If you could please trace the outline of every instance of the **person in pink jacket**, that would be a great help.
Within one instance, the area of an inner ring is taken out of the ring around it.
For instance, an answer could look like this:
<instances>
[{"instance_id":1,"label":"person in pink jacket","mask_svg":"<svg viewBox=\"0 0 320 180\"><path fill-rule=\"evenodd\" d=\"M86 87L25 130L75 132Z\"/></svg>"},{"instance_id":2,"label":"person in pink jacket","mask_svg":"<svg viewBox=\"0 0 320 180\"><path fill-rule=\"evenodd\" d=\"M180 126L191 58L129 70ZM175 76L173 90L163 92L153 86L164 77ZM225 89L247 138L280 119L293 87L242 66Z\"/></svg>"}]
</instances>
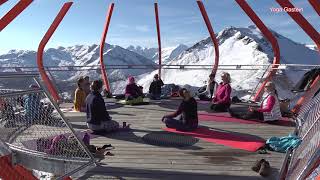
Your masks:
<instances>
[{"instance_id":1,"label":"person in pink jacket","mask_svg":"<svg viewBox=\"0 0 320 180\"><path fill-rule=\"evenodd\" d=\"M231 104L231 100L230 97L232 89L230 85L231 78L229 73L225 72L223 72L221 76L222 81L218 86L213 99L212 100L212 104L210 108L214 111L217 112L227 112Z\"/></svg>"},{"instance_id":2,"label":"person in pink jacket","mask_svg":"<svg viewBox=\"0 0 320 180\"><path fill-rule=\"evenodd\" d=\"M278 120L281 118L281 114L279 102L277 95L277 92L274 83L270 82L267 82L264 88L266 95L263 99L261 103L260 107L249 107L247 112L243 113L241 112L235 113L237 112L232 111L232 109L229 110L230 115L237 118L246 119L254 119L266 121L273 121Z\"/></svg>"}]
</instances>

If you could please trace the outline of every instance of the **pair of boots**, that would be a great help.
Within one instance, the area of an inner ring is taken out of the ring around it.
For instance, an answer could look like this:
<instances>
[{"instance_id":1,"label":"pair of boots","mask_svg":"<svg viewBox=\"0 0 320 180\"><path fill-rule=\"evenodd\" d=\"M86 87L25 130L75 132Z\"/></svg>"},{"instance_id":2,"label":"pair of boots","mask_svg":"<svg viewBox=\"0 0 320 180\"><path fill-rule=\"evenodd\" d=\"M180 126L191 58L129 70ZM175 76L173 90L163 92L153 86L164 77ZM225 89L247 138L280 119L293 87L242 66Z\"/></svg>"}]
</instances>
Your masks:
<instances>
[{"instance_id":1,"label":"pair of boots","mask_svg":"<svg viewBox=\"0 0 320 180\"><path fill-rule=\"evenodd\" d=\"M264 159L263 159L256 161L254 165L252 166L252 170L259 173L261 176L266 177L270 175L271 170L269 162Z\"/></svg>"}]
</instances>

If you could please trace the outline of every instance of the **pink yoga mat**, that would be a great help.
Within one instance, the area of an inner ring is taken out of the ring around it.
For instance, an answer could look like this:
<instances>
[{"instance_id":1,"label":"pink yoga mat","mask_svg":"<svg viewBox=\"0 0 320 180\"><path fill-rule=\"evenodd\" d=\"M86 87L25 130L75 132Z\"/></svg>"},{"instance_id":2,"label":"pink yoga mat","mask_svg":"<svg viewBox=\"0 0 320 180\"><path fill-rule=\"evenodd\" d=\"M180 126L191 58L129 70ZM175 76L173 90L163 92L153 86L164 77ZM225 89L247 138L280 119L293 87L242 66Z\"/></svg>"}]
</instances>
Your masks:
<instances>
[{"instance_id":1,"label":"pink yoga mat","mask_svg":"<svg viewBox=\"0 0 320 180\"><path fill-rule=\"evenodd\" d=\"M223 145L234 148L248 151L253 152L257 151L259 148L265 145L265 140L259 137L254 136L245 134L235 133L229 132L225 132L214 130L204 127L199 127L199 128L191 132L187 132L177 131L176 129L168 128L164 128L165 131L181 134L182 134L194 137L201 139L205 141Z\"/></svg>"},{"instance_id":2,"label":"pink yoga mat","mask_svg":"<svg viewBox=\"0 0 320 180\"><path fill-rule=\"evenodd\" d=\"M232 122L246 124L267 124L283 126L295 126L295 123L287 118L281 118L280 120L273 122L265 122L257 120L245 120L232 117L230 115L224 114L218 113L220 114L210 113L198 113L198 117L199 121L206 121L225 122Z\"/></svg>"}]
</instances>

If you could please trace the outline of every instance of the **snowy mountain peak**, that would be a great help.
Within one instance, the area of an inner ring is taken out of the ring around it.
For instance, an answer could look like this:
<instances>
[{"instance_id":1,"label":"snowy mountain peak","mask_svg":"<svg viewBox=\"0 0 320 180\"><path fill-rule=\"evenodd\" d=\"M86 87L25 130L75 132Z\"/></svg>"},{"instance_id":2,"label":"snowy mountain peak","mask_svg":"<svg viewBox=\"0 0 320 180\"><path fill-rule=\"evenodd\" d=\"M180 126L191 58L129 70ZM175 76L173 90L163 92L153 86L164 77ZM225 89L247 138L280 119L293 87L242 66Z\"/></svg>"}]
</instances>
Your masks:
<instances>
[{"instance_id":1,"label":"snowy mountain peak","mask_svg":"<svg viewBox=\"0 0 320 180\"><path fill-rule=\"evenodd\" d=\"M169 62L180 54L188 48L186 45L182 44L178 44L178 45L171 47L162 48L161 52L162 56L162 63L165 64ZM140 46L135 46L137 47L130 45L132 46L128 46L127 49L143 56L157 63L158 61L158 48L144 48Z\"/></svg>"}]
</instances>

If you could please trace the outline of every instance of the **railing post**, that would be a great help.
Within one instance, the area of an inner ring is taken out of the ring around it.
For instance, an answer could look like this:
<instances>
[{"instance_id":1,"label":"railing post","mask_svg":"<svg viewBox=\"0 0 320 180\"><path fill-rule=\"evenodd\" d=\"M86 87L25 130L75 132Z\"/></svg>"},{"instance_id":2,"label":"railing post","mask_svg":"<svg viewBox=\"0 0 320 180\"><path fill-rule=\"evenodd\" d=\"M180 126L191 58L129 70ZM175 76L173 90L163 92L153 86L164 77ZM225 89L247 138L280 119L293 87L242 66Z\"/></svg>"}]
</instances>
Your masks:
<instances>
[{"instance_id":1,"label":"railing post","mask_svg":"<svg viewBox=\"0 0 320 180\"><path fill-rule=\"evenodd\" d=\"M9 24L24 10L34 1L32 0L20 0L13 8L0 19L0 32ZM4 1L0 1L0 5L6 2L6 0Z\"/></svg>"},{"instance_id":2,"label":"railing post","mask_svg":"<svg viewBox=\"0 0 320 180\"><path fill-rule=\"evenodd\" d=\"M213 29L208 16L204 6L202 2L203 1L198 0L197 3L203 18L207 27L208 31L210 35L210 37L214 45L215 51L215 60L212 71L212 74L214 74L214 78L217 71L219 62L219 45L214 33Z\"/></svg>"},{"instance_id":3,"label":"railing post","mask_svg":"<svg viewBox=\"0 0 320 180\"><path fill-rule=\"evenodd\" d=\"M293 20L302 28L315 43L318 49L319 54L320 52L320 35L308 21L298 12L288 12L287 10L288 15L290 15ZM295 113L299 112L301 107L305 102L310 100L320 87L320 76L318 76L314 81L310 87L310 89L306 91L304 95L300 98L295 106L292 111ZM283 8L296 8L287 0L276 0L279 5ZM319 61L320 63L320 59L319 57Z\"/></svg>"},{"instance_id":4,"label":"railing post","mask_svg":"<svg viewBox=\"0 0 320 180\"><path fill-rule=\"evenodd\" d=\"M50 93L53 97L55 101L59 101L60 99L59 95L58 95L57 91L46 73L43 63L43 52L46 45L49 40L61 22L73 3L74 2L67 2L69 3L65 3L61 9L53 22L44 36L39 45L37 55L37 61L38 67L40 74Z\"/></svg>"},{"instance_id":5,"label":"railing post","mask_svg":"<svg viewBox=\"0 0 320 180\"><path fill-rule=\"evenodd\" d=\"M102 76L103 82L106 87L106 89L110 94L111 92L111 90L107 75L105 66L104 61L103 53L104 51L104 46L108 30L111 19L112 14L114 6L114 3L111 3L109 6L108 12L106 17L106 21L104 26L104 30L102 36L100 44L100 63Z\"/></svg>"},{"instance_id":6,"label":"railing post","mask_svg":"<svg viewBox=\"0 0 320 180\"><path fill-rule=\"evenodd\" d=\"M320 1L318 0L309 0L309 2L313 7L320 17Z\"/></svg>"},{"instance_id":7,"label":"railing post","mask_svg":"<svg viewBox=\"0 0 320 180\"><path fill-rule=\"evenodd\" d=\"M256 14L245 0L235 0L238 4L244 11L248 16L257 26L270 43L271 43L274 54L274 58L272 68L273 68L268 74L265 80L262 84L255 96L254 99L254 101L259 101L263 93L264 87L267 82L267 81L271 80L272 76L276 73L277 69L273 69L278 67L280 63L280 51L279 46L277 40L270 31Z\"/></svg>"},{"instance_id":8,"label":"railing post","mask_svg":"<svg viewBox=\"0 0 320 180\"><path fill-rule=\"evenodd\" d=\"M158 72L159 78L161 79L162 58L161 51L161 38L159 18L158 11L158 4L156 3L154 3L155 14L156 24L157 33L158 47L158 65L159 63Z\"/></svg>"}]
</instances>

